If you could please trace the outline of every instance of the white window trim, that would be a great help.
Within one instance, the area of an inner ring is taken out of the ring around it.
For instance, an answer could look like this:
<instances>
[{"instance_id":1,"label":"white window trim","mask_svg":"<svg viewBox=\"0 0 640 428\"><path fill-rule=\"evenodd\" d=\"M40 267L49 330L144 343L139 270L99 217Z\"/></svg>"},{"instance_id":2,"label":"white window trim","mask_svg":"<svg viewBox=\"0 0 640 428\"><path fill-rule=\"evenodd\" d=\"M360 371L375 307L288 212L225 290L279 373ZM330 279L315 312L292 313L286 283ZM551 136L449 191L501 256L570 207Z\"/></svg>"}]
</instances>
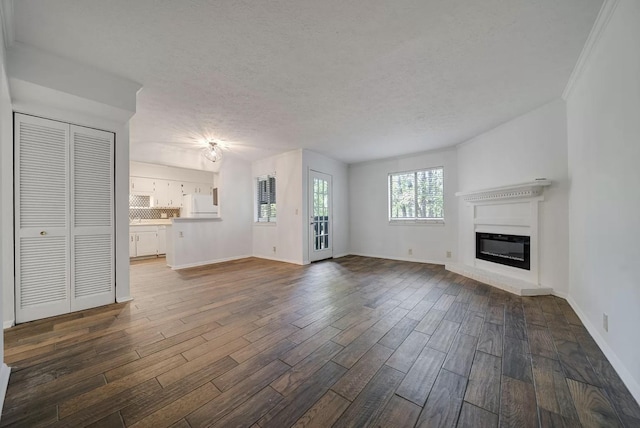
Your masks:
<instances>
[{"instance_id":1,"label":"white window trim","mask_svg":"<svg viewBox=\"0 0 640 428\"><path fill-rule=\"evenodd\" d=\"M387 199L388 217L389 225L401 226L405 225L412 226L444 226L446 217L440 218L393 218L391 215L391 209L392 205L391 200L391 176L403 174L408 174L437 169L442 169L443 173L443 216L445 211L445 193L446 185L444 177L444 166L435 166L431 167L403 171L391 172L387 174L387 187L388 195Z\"/></svg>"}]
</instances>

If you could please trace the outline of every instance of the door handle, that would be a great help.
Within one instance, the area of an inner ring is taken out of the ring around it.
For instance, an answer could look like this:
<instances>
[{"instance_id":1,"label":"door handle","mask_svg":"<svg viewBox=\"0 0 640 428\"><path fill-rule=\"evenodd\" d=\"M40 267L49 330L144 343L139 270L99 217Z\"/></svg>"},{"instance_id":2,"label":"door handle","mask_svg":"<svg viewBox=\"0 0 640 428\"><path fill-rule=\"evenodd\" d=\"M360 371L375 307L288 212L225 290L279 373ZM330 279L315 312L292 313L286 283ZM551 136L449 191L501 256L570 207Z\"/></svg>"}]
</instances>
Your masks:
<instances>
[{"instance_id":1,"label":"door handle","mask_svg":"<svg viewBox=\"0 0 640 428\"><path fill-rule=\"evenodd\" d=\"M42 231L41 230L40 235L44 236L48 233L46 231Z\"/></svg>"}]
</instances>

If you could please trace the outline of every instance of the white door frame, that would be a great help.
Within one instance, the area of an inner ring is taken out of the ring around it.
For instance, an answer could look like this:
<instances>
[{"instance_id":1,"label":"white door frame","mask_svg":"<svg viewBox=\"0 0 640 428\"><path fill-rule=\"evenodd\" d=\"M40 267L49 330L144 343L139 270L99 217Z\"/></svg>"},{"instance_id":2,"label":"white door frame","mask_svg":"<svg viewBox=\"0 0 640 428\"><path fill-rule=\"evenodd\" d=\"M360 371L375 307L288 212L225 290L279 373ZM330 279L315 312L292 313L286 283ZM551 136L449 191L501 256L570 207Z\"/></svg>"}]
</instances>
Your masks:
<instances>
[{"instance_id":1,"label":"white door frame","mask_svg":"<svg viewBox=\"0 0 640 428\"><path fill-rule=\"evenodd\" d=\"M333 218L332 213L333 203L332 175L309 169L308 178L308 208L309 220L308 224L309 248L309 261L311 262L331 258L333 257ZM315 180L320 180L326 182L326 193L328 197L326 202L327 214L327 220L322 222L317 221L314 214L314 200L315 202L314 184ZM327 245L319 249L316 248L316 230L323 227L326 232Z\"/></svg>"}]
</instances>

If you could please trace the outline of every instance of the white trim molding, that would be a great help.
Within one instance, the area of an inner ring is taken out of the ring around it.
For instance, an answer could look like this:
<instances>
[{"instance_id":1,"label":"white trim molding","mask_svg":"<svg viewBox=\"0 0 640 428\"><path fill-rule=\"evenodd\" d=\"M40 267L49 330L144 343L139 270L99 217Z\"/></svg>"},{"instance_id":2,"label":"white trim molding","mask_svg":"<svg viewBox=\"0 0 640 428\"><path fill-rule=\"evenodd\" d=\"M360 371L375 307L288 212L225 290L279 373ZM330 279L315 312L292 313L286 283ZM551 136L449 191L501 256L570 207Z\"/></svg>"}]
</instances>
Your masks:
<instances>
[{"instance_id":1,"label":"white trim molding","mask_svg":"<svg viewBox=\"0 0 640 428\"><path fill-rule=\"evenodd\" d=\"M599 41L611 18L620 0L605 0L582 50L577 62L566 85L561 98L566 101L569 97L576 83L582 74L595 47Z\"/></svg>"},{"instance_id":2,"label":"white trim molding","mask_svg":"<svg viewBox=\"0 0 640 428\"><path fill-rule=\"evenodd\" d=\"M352 253L354 252L348 254L350 255L363 257L374 258L401 261L419 263L439 265L444 265L445 263L441 261L437 261L425 259L421 259L402 257L396 257L384 255L380 255L364 253Z\"/></svg>"},{"instance_id":3,"label":"white trim molding","mask_svg":"<svg viewBox=\"0 0 640 428\"><path fill-rule=\"evenodd\" d=\"M9 320L5 320L3 323L3 329L7 329L13 327L15 324L15 320L13 319Z\"/></svg>"},{"instance_id":4,"label":"white trim molding","mask_svg":"<svg viewBox=\"0 0 640 428\"><path fill-rule=\"evenodd\" d=\"M636 401L640 402L640 385L634 378L613 350L583 312L573 298L570 296L566 299L589 333L603 352L617 373Z\"/></svg>"},{"instance_id":5,"label":"white trim molding","mask_svg":"<svg viewBox=\"0 0 640 428\"><path fill-rule=\"evenodd\" d=\"M11 372L11 369L4 362L0 367L0 412L1 414L4 402Z\"/></svg>"},{"instance_id":6,"label":"white trim molding","mask_svg":"<svg viewBox=\"0 0 640 428\"><path fill-rule=\"evenodd\" d=\"M510 185L464 192L456 192L454 196L462 197L464 201L472 203L477 202L486 202L506 199L523 198L531 198L541 196L543 192L544 187L551 185L551 180L540 179L530 182L522 183Z\"/></svg>"},{"instance_id":7,"label":"white trim molding","mask_svg":"<svg viewBox=\"0 0 640 428\"><path fill-rule=\"evenodd\" d=\"M178 270L187 268L196 267L213 264L221 263L231 261L248 258L253 256L247 255L237 256L232 257L210 260L180 265L173 265L175 266L167 265L173 270Z\"/></svg>"}]
</instances>

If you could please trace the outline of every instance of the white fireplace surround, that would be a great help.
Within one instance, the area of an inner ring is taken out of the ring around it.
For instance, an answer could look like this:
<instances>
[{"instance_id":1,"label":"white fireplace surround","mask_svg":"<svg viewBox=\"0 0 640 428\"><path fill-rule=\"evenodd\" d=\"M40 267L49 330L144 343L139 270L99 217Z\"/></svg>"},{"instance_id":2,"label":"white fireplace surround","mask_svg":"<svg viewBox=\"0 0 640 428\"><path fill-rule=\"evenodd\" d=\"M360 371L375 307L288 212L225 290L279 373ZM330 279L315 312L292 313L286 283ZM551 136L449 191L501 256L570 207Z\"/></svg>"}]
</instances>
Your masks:
<instances>
[{"instance_id":1,"label":"white fireplace surround","mask_svg":"<svg viewBox=\"0 0 640 428\"><path fill-rule=\"evenodd\" d=\"M544 188L551 185L551 181L542 179L529 182L465 192L459 192L455 194L466 202L466 209L462 212L460 232L463 236L460 262L446 264L446 269L451 271L518 295L538 295L551 294L553 289L541 287L539 281L539 205L544 199ZM530 237L530 270L526 270L478 259L475 258L476 232L510 234Z\"/></svg>"}]
</instances>

